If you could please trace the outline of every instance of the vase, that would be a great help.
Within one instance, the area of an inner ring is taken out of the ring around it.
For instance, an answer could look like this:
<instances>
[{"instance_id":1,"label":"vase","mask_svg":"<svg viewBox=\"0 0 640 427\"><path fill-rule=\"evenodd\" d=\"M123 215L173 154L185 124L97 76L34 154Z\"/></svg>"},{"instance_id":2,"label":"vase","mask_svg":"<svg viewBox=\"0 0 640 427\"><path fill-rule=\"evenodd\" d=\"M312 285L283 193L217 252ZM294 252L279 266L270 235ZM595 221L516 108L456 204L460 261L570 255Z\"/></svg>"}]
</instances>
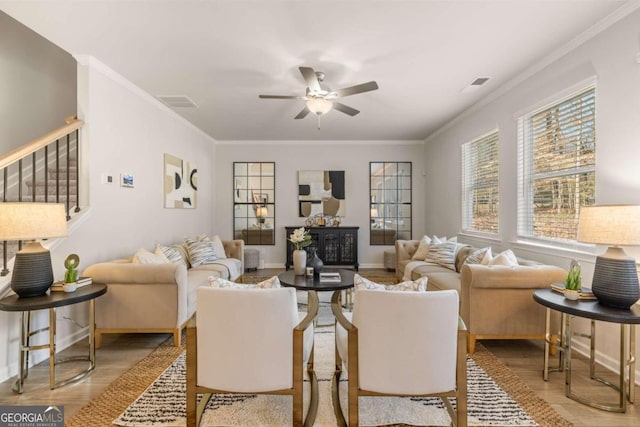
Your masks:
<instances>
[{"instance_id":1,"label":"vase","mask_svg":"<svg viewBox=\"0 0 640 427\"><path fill-rule=\"evenodd\" d=\"M324 265L323 261L317 256L317 254L316 250L313 250L312 254L307 260L306 266L309 267L313 267L314 275L319 275L319 274L322 269Z\"/></svg>"},{"instance_id":2,"label":"vase","mask_svg":"<svg viewBox=\"0 0 640 427\"><path fill-rule=\"evenodd\" d=\"M293 266L295 275L305 275L307 254L305 250L299 250L297 249L293 251Z\"/></svg>"}]
</instances>

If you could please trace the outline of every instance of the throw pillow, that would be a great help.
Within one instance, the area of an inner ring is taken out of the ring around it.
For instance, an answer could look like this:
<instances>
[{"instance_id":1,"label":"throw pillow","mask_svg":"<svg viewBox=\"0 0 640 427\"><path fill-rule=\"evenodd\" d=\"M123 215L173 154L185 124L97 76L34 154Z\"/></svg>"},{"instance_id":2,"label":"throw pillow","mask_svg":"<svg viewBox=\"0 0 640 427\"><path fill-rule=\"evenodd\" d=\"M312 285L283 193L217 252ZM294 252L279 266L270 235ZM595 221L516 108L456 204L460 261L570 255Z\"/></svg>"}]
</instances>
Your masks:
<instances>
[{"instance_id":1,"label":"throw pillow","mask_svg":"<svg viewBox=\"0 0 640 427\"><path fill-rule=\"evenodd\" d=\"M493 265L514 266L519 266L516 255L510 250L505 250L494 257L489 261L488 265Z\"/></svg>"},{"instance_id":2,"label":"throw pillow","mask_svg":"<svg viewBox=\"0 0 640 427\"><path fill-rule=\"evenodd\" d=\"M432 240L432 239L425 235L421 240L420 239L419 245L414 255L413 255L411 259L414 260L420 260L420 261L424 260L428 252L429 245L431 244Z\"/></svg>"},{"instance_id":3,"label":"throw pillow","mask_svg":"<svg viewBox=\"0 0 640 427\"><path fill-rule=\"evenodd\" d=\"M200 240L186 239L187 248L190 264L194 267L204 264L211 263L217 260L218 258L215 253L212 243L207 237L206 240Z\"/></svg>"},{"instance_id":4,"label":"throw pillow","mask_svg":"<svg viewBox=\"0 0 640 427\"><path fill-rule=\"evenodd\" d=\"M216 235L211 238L211 241L213 248L215 254L218 259L225 259L227 258L225 250L222 241L218 235Z\"/></svg>"},{"instance_id":5,"label":"throw pillow","mask_svg":"<svg viewBox=\"0 0 640 427\"><path fill-rule=\"evenodd\" d=\"M415 281L406 281L398 284L386 285L377 283L363 277L358 274L354 274L354 286L356 290L361 289L387 291L415 291L424 292L426 289L428 279L427 277L423 277Z\"/></svg>"},{"instance_id":6,"label":"throw pillow","mask_svg":"<svg viewBox=\"0 0 640 427\"><path fill-rule=\"evenodd\" d=\"M457 244L455 241L446 241L448 242L437 244L431 244L427 255L424 260L427 262L431 262L442 266L451 270L455 271L455 259Z\"/></svg>"},{"instance_id":7,"label":"throw pillow","mask_svg":"<svg viewBox=\"0 0 640 427\"><path fill-rule=\"evenodd\" d=\"M153 253L144 248L140 248L133 256L132 263L143 264L161 264L170 263L166 256L162 253L158 254Z\"/></svg>"},{"instance_id":8,"label":"throw pillow","mask_svg":"<svg viewBox=\"0 0 640 427\"><path fill-rule=\"evenodd\" d=\"M210 276L208 280L211 287L216 288L222 288L245 289L259 289L280 288L281 286L280 282L277 276L272 277L256 284L241 284L226 280L218 277Z\"/></svg>"},{"instance_id":9,"label":"throw pillow","mask_svg":"<svg viewBox=\"0 0 640 427\"><path fill-rule=\"evenodd\" d=\"M160 252L168 259L170 263L175 263L183 265L188 269L189 268L187 251L184 245L179 244L177 245L167 246L157 245L155 253L157 254Z\"/></svg>"},{"instance_id":10,"label":"throw pillow","mask_svg":"<svg viewBox=\"0 0 640 427\"><path fill-rule=\"evenodd\" d=\"M491 247L486 247L484 248L476 249L468 255L464 262L464 264L481 264L487 253L491 254Z\"/></svg>"}]
</instances>

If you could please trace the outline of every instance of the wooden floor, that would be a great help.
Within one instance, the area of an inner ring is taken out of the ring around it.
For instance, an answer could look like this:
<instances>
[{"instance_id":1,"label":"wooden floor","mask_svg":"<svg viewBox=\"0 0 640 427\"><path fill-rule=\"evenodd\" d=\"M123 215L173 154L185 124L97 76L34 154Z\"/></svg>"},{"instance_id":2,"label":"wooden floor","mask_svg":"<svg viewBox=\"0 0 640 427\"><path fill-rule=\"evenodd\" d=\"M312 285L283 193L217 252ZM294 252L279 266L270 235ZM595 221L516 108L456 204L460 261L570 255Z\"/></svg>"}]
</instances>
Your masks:
<instances>
[{"instance_id":1,"label":"wooden floor","mask_svg":"<svg viewBox=\"0 0 640 427\"><path fill-rule=\"evenodd\" d=\"M83 380L54 390L48 389L48 361L32 367L25 385L25 391L21 396L10 391L13 379L0 384L0 405L64 405L66 420L93 398L100 394L110 383L153 350L159 344L171 336L167 334L125 334L104 336L103 345L96 353L96 370ZM551 404L557 411L576 426L620 427L629 426L640 426L640 403L628 406L627 414L616 414L590 408L565 397L564 388L564 373L552 373L548 382L542 380L543 349L541 342L518 340L481 341L530 387L541 397ZM617 403L617 392L597 383L588 380L588 366L584 357L576 356L573 361L573 374L574 391L594 399L613 404ZM66 350L63 355L74 354L86 350L86 344L82 343ZM72 363L59 366L57 373L61 378L73 369ZM368 274L381 275L393 275L382 270L362 270ZM601 374L611 381L616 381L616 376L601 369ZM279 271L273 270L260 270L257 275L268 275ZM640 388L636 386L636 392L640 401Z\"/></svg>"}]
</instances>

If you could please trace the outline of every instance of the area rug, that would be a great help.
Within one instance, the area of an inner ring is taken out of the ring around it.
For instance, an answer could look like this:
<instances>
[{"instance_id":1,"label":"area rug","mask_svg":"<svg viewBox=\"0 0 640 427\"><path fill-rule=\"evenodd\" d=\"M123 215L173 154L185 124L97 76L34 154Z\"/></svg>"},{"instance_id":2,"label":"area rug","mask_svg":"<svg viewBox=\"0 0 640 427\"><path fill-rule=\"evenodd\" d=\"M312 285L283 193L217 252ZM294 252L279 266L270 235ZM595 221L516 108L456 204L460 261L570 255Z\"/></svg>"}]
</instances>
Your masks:
<instances>
[{"instance_id":1,"label":"area rug","mask_svg":"<svg viewBox=\"0 0 640 427\"><path fill-rule=\"evenodd\" d=\"M519 396L522 400L518 402L493 380L482 367L482 359L495 366L495 357L482 347L478 346L479 357L468 358L468 418L470 426L571 426L512 374L516 379ZM149 386L142 395L115 420L114 424L125 426L185 426L185 370L183 353ZM210 400L202 420L201 426L244 426L248 425L277 426L291 425L291 398L287 396L245 395L217 395ZM379 425L400 424L415 425L449 425L450 421L440 399L411 398L362 397L360 401L361 411L361 425ZM319 381L320 395L316 426L335 426L336 422L331 401L330 389L333 366L333 334L330 328L321 328L316 335L316 353L315 366ZM346 381L341 381L342 407L346 408ZM509 370L502 364L502 370Z\"/></svg>"}]
</instances>

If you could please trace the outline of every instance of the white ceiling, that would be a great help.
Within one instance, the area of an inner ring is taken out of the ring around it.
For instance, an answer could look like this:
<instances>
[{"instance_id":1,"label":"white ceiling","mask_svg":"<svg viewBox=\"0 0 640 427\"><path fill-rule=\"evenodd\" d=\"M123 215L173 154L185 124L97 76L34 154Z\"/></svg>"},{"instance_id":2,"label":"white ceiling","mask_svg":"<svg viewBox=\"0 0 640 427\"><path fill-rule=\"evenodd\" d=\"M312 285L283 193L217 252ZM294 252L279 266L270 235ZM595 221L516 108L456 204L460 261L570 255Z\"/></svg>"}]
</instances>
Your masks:
<instances>
[{"instance_id":1,"label":"white ceiling","mask_svg":"<svg viewBox=\"0 0 640 427\"><path fill-rule=\"evenodd\" d=\"M550 55L623 5L625 1L593 0L428 1L360 0L325 1L311 0L281 1L147 0L89 0L10 1L0 0L1 9L72 54L92 55L152 95L186 95L198 105L199 109L175 109L178 113L217 140L421 140L484 97ZM304 95L305 85L297 67L305 65L327 73L325 81L333 90L376 79L381 89L341 99L343 103L362 111L354 118L333 110L323 117L320 131L312 113L302 120L292 119L304 106L301 100L258 100L258 94ZM491 80L475 93L459 93L463 87L479 76L491 76Z\"/></svg>"}]
</instances>

